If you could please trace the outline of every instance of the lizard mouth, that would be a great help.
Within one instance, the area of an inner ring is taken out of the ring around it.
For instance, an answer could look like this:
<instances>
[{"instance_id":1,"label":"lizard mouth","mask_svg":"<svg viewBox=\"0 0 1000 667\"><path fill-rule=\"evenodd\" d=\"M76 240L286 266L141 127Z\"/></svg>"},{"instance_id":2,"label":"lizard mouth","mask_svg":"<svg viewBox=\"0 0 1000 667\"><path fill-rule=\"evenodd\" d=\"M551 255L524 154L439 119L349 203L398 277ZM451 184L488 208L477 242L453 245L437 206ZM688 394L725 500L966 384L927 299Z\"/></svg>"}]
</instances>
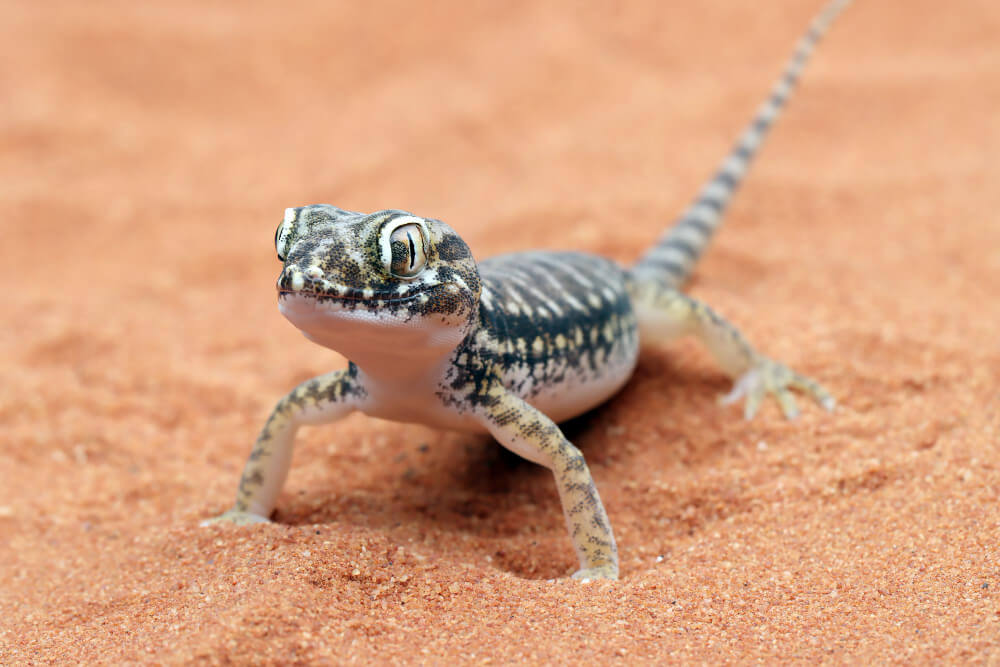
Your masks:
<instances>
[{"instance_id":1,"label":"lizard mouth","mask_svg":"<svg viewBox=\"0 0 1000 667\"><path fill-rule=\"evenodd\" d=\"M344 287L327 290L318 290L302 289L298 290L277 286L278 297L301 297L323 301L328 299L343 302L363 302L402 303L418 298L432 288L426 288L402 294L396 291L380 290L376 291L357 288Z\"/></svg>"},{"instance_id":2,"label":"lizard mouth","mask_svg":"<svg viewBox=\"0 0 1000 667\"><path fill-rule=\"evenodd\" d=\"M462 316L473 310L475 305L471 295L464 294L457 284L449 282L431 285L410 286L407 292L401 293L396 289L349 288L341 286L304 285L302 289L295 289L291 286L277 285L278 306L283 314L294 321L302 317L308 319L331 316L338 317L344 314L366 313L368 317L389 321L402 319L408 322L414 318L422 319L432 314L438 317Z\"/></svg>"}]
</instances>

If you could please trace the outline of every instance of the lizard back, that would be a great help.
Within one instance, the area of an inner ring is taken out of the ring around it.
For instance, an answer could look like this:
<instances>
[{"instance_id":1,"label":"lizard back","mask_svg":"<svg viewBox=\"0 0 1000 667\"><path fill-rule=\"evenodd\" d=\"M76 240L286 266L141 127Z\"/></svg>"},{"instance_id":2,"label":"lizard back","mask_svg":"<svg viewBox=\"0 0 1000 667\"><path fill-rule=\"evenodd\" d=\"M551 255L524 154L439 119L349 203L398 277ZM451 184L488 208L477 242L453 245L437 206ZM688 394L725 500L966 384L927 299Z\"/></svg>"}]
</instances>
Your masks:
<instances>
[{"instance_id":1,"label":"lizard back","mask_svg":"<svg viewBox=\"0 0 1000 667\"><path fill-rule=\"evenodd\" d=\"M635 366L639 347L637 322L629 294L629 274L613 260L579 252L526 251L483 260L478 265L482 286L477 327L455 359L460 367L494 371L504 386L559 422L582 413L606 400L624 385Z\"/></svg>"}]
</instances>

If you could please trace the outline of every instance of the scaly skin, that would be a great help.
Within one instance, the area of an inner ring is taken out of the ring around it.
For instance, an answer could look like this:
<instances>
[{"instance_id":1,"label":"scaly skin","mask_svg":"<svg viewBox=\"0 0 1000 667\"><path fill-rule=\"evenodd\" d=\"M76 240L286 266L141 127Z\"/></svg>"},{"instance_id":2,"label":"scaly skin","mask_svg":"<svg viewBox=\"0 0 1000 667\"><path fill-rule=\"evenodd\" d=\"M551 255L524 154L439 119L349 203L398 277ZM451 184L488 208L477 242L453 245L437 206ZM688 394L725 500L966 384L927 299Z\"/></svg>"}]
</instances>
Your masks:
<instances>
[{"instance_id":1,"label":"scaly skin","mask_svg":"<svg viewBox=\"0 0 1000 667\"><path fill-rule=\"evenodd\" d=\"M767 100L718 171L667 234L629 270L601 257L579 253L525 252L476 262L464 241L445 223L392 209L365 215L322 204L288 209L274 239L283 268L277 282L279 310L310 339L350 358L350 367L305 382L279 401L259 436L243 472L233 508L208 522L266 523L288 474L295 433L300 425L332 422L356 410L377 417L492 434L503 446L553 471L570 536L580 559L576 579L617 579L619 570L617 548L609 520L582 454L563 435L556 423L591 409L621 389L636 364L641 344L694 335L702 341L735 384L723 403L746 398L744 416L752 419L765 396L773 395L789 419L799 414L791 390L800 390L830 411L835 401L818 383L759 353L734 326L707 306L677 291L710 239L751 160L786 99L816 41L847 0L833 0L814 22Z\"/></svg>"}]
</instances>

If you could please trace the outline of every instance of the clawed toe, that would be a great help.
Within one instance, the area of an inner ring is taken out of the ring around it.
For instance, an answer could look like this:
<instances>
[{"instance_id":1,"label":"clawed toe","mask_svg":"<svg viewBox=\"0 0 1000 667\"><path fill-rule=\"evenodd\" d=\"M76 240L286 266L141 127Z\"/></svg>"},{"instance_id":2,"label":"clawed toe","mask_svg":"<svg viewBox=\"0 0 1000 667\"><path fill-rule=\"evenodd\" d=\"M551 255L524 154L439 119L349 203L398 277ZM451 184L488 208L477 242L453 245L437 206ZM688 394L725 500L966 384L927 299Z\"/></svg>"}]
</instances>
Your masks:
<instances>
[{"instance_id":1,"label":"clawed toe","mask_svg":"<svg viewBox=\"0 0 1000 667\"><path fill-rule=\"evenodd\" d=\"M229 510L218 516L201 521L199 525L203 527L221 523L229 523L237 525L247 525L261 523L271 523L268 518L260 515L238 510Z\"/></svg>"},{"instance_id":2,"label":"clawed toe","mask_svg":"<svg viewBox=\"0 0 1000 667\"><path fill-rule=\"evenodd\" d=\"M787 419L794 419L799 416L800 410L790 389L797 389L811 397L828 412L832 412L836 404L835 399L820 385L812 379L795 372L783 364L766 358L760 360L749 370L736 380L731 391L720 399L721 404L726 405L734 403L745 397L744 412L745 419L750 420L755 416L765 396L769 394L774 395Z\"/></svg>"},{"instance_id":3,"label":"clawed toe","mask_svg":"<svg viewBox=\"0 0 1000 667\"><path fill-rule=\"evenodd\" d=\"M595 580L618 580L618 569L616 565L610 564L605 566L600 566L580 569L572 575L573 579L586 583Z\"/></svg>"}]
</instances>

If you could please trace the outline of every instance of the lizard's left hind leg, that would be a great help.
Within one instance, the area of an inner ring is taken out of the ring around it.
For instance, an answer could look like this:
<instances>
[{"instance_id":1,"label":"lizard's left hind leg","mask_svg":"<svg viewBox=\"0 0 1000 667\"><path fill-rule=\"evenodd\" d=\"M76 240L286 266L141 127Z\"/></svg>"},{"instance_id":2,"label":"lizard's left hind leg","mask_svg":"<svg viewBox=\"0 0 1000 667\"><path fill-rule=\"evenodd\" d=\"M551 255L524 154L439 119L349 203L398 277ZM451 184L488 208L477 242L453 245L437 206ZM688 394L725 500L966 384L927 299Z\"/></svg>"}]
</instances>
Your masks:
<instances>
[{"instance_id":1,"label":"lizard's left hind leg","mask_svg":"<svg viewBox=\"0 0 1000 667\"><path fill-rule=\"evenodd\" d=\"M756 414L764 397L769 394L773 395L788 418L794 418L800 413L790 389L797 389L809 395L828 411L833 411L835 399L815 381L792 370L783 364L768 358L756 351L738 329L720 316L708 306L670 287L652 282L643 282L633 286L632 295L639 322L640 337L644 342L672 340L683 335L693 334L705 344L723 371L736 380L730 394L721 398L722 404L734 403L745 396L744 417L749 420Z\"/></svg>"}]
</instances>

